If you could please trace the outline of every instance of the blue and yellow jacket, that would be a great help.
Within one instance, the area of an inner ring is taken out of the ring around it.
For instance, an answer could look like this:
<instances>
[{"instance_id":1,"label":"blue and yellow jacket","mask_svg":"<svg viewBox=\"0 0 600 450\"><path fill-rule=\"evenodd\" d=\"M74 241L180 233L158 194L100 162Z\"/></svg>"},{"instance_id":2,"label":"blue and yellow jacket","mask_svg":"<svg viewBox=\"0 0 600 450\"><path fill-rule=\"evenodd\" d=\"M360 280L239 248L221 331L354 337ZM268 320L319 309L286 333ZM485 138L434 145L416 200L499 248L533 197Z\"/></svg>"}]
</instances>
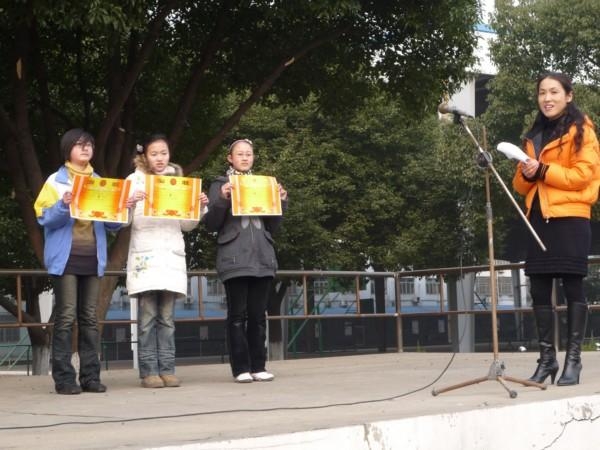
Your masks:
<instances>
[{"instance_id":1,"label":"blue and yellow jacket","mask_svg":"<svg viewBox=\"0 0 600 450\"><path fill-rule=\"evenodd\" d=\"M72 183L69 179L67 166L61 166L58 171L49 176L42 188L34 204L35 213L39 224L44 227L44 264L49 274L62 276L71 251L72 237L72 231L75 219L71 218L69 208L62 200L63 194L72 189ZM122 225L118 223L113 223L93 221L97 252L98 268L98 276L103 276L107 261L107 246L106 231L117 231ZM91 176L98 177L95 173Z\"/></svg>"}]
</instances>

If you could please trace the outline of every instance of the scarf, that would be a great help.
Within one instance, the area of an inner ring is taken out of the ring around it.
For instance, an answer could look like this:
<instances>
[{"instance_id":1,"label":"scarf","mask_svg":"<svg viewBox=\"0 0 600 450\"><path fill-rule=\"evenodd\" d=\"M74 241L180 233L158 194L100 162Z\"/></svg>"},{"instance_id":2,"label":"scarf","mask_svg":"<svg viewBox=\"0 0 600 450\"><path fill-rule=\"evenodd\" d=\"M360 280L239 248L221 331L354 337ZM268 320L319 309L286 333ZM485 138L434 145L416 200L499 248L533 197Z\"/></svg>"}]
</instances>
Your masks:
<instances>
[{"instance_id":1,"label":"scarf","mask_svg":"<svg viewBox=\"0 0 600 450\"><path fill-rule=\"evenodd\" d=\"M71 254L82 255L90 255L95 256L96 252L96 248L95 239L92 221L82 220L76 219L73 226L72 245ZM75 175L91 176L93 173L93 167L88 163L86 167L82 170L75 168L70 161L66 161L65 165L68 171L69 180L72 181Z\"/></svg>"},{"instance_id":2,"label":"scarf","mask_svg":"<svg viewBox=\"0 0 600 450\"><path fill-rule=\"evenodd\" d=\"M232 175L252 175L252 171L251 169L245 172L242 172L237 170L232 167L234 166L230 166L226 173L226 174L228 177Z\"/></svg>"},{"instance_id":3,"label":"scarf","mask_svg":"<svg viewBox=\"0 0 600 450\"><path fill-rule=\"evenodd\" d=\"M93 167L88 163L86 167L82 170L76 169L70 161L65 161L65 165L68 171L69 179L70 180L72 181L75 175L91 176L93 173Z\"/></svg>"}]
</instances>

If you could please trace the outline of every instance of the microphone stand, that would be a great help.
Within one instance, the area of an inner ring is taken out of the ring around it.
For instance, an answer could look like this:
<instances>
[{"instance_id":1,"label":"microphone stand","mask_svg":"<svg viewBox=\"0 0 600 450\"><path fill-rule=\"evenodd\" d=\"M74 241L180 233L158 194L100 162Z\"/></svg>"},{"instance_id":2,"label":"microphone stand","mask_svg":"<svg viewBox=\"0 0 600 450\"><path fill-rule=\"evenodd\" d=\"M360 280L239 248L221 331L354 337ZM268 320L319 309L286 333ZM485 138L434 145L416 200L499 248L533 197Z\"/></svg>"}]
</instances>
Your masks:
<instances>
[{"instance_id":1,"label":"microphone stand","mask_svg":"<svg viewBox=\"0 0 600 450\"><path fill-rule=\"evenodd\" d=\"M509 393L510 398L517 398L517 392L509 388L506 381L522 384L524 386L536 387L545 391L547 385L523 379L518 379L504 374L505 366L504 362L499 360L497 320L497 289L495 267L493 237L493 220L490 189L490 172L494 174L504 191L508 196L540 246L546 252L546 248L522 211L493 165L491 155L483 150L460 114L454 113L454 123L460 123L475 144L478 150L477 161L478 166L485 169L486 205L486 217L488 241L489 265L492 312L493 361L486 376L442 388L435 388L431 391L433 396L452 390L489 380L498 381Z\"/></svg>"}]
</instances>

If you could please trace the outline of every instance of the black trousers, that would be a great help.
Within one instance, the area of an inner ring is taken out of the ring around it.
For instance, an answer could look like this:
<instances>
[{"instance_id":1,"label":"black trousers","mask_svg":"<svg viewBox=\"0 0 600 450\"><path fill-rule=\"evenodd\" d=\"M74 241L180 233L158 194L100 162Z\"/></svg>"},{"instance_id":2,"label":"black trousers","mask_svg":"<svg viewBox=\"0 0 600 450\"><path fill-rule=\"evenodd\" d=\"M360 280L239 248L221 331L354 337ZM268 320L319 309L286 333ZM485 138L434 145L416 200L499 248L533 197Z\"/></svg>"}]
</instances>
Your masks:
<instances>
[{"instance_id":1,"label":"black trousers","mask_svg":"<svg viewBox=\"0 0 600 450\"><path fill-rule=\"evenodd\" d=\"M230 363L233 376L235 377L244 372L254 373L264 371L266 362L266 312L269 294L273 277L237 277L224 282L227 300L227 333Z\"/></svg>"},{"instance_id":2,"label":"black trousers","mask_svg":"<svg viewBox=\"0 0 600 450\"><path fill-rule=\"evenodd\" d=\"M584 276L580 275L564 274L561 275L541 274L530 275L530 292L534 306L551 306L553 283L554 278L562 278L562 283L566 301L567 304L574 303L581 303L586 304L583 286L583 280Z\"/></svg>"}]
</instances>

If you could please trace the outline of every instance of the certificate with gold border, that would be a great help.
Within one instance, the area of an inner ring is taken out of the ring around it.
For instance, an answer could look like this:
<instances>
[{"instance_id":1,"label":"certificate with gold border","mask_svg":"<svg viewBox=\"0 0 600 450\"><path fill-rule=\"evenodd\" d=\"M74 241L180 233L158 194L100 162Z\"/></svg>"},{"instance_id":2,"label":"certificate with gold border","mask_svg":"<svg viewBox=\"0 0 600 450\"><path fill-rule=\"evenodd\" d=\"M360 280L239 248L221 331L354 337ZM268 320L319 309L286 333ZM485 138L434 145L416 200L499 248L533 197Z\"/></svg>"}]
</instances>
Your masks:
<instances>
[{"instance_id":1,"label":"certificate with gold border","mask_svg":"<svg viewBox=\"0 0 600 450\"><path fill-rule=\"evenodd\" d=\"M146 175L145 185L146 189L146 198L144 202L144 216L158 218L184 220L199 220L201 215L200 196L202 184L202 179L185 177L152 175Z\"/></svg>"},{"instance_id":2,"label":"certificate with gold border","mask_svg":"<svg viewBox=\"0 0 600 450\"><path fill-rule=\"evenodd\" d=\"M124 223L128 223L128 209L126 206L127 197L131 180L92 177L79 175L75 175L73 180L72 201L70 204L70 211L71 217L81 220L88 220L112 222Z\"/></svg>"},{"instance_id":3,"label":"certificate with gold border","mask_svg":"<svg viewBox=\"0 0 600 450\"><path fill-rule=\"evenodd\" d=\"M278 184L274 177L266 176L244 175L232 175L229 177L232 188L232 214L235 216L277 216L282 215L281 201Z\"/></svg>"}]
</instances>

